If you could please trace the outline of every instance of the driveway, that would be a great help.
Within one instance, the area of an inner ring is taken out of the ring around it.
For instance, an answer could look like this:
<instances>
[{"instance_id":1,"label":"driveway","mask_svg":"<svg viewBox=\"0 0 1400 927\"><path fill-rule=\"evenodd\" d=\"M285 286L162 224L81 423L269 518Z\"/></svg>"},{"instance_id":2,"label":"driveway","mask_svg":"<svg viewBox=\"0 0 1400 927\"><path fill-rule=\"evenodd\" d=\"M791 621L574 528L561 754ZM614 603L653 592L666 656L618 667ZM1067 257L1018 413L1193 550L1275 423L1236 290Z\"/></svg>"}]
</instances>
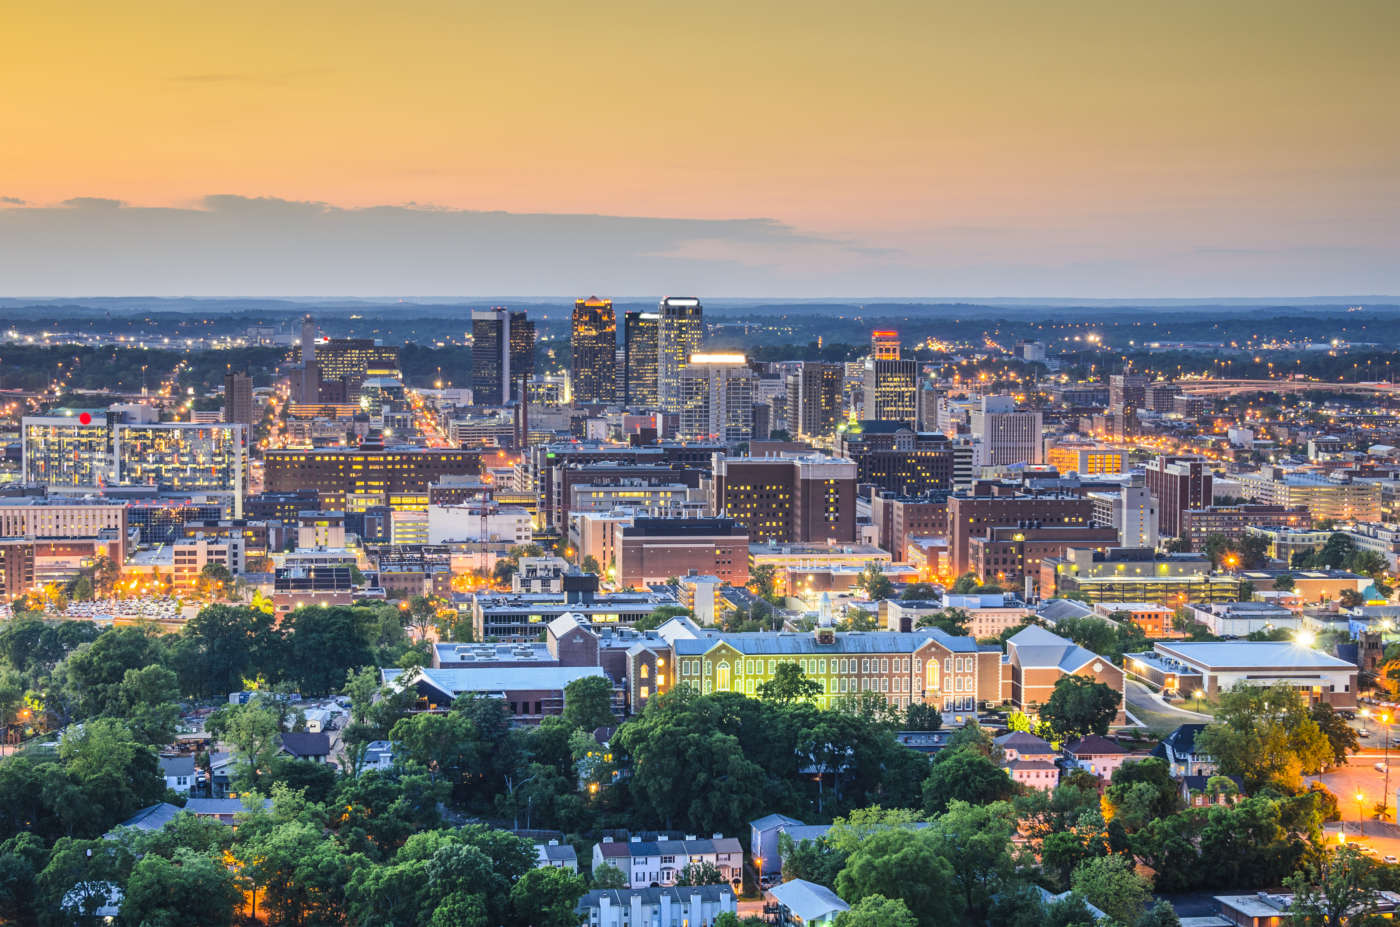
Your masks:
<instances>
[{"instance_id":1,"label":"driveway","mask_svg":"<svg viewBox=\"0 0 1400 927\"><path fill-rule=\"evenodd\" d=\"M1192 723L1209 723L1214 719L1209 715L1184 709L1166 702L1141 683L1132 679L1125 679L1125 700L1128 713L1158 736L1165 736L1181 724Z\"/></svg>"}]
</instances>

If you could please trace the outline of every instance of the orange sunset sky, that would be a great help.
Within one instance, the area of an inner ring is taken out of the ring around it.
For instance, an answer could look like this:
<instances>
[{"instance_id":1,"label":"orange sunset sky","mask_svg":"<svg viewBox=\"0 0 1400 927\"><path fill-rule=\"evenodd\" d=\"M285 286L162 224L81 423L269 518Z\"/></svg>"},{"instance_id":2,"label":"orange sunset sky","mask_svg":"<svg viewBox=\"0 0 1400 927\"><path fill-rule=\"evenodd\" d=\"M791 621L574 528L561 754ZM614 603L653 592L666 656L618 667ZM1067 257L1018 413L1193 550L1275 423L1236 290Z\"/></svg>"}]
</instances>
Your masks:
<instances>
[{"instance_id":1,"label":"orange sunset sky","mask_svg":"<svg viewBox=\"0 0 1400 927\"><path fill-rule=\"evenodd\" d=\"M709 2L261 2L74 2L8 6L0 39L0 295L131 293L442 294L696 291L718 295L1260 295L1400 292L1400 4L1393 0L1314 2ZM367 238L379 242L386 267L346 272L345 262ZM509 256L481 244L511 243Z\"/></svg>"}]
</instances>

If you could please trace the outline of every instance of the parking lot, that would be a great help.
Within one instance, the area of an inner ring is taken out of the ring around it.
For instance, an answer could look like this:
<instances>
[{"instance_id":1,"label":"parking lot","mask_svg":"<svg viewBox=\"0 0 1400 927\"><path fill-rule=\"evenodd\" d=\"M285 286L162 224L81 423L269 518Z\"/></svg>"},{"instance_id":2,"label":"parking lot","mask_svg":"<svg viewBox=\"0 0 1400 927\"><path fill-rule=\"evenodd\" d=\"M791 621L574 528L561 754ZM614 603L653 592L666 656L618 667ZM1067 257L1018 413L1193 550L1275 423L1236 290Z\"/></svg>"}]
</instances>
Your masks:
<instances>
[{"instance_id":1,"label":"parking lot","mask_svg":"<svg viewBox=\"0 0 1400 927\"><path fill-rule=\"evenodd\" d=\"M1373 717L1356 719L1352 724L1362 736L1360 751L1352 756L1346 766L1337 768L1319 776L1307 777L1309 781L1319 781L1337 797L1342 822L1327 825L1328 839L1335 842L1344 832L1347 842L1357 842L1374 850L1378 857L1400 857L1400 828L1393 822L1397 805L1395 792L1400 789L1400 725L1389 724L1389 782L1384 770L1387 760L1385 728ZM1383 801L1389 806L1389 821L1381 821L1375 811L1375 805Z\"/></svg>"}]
</instances>

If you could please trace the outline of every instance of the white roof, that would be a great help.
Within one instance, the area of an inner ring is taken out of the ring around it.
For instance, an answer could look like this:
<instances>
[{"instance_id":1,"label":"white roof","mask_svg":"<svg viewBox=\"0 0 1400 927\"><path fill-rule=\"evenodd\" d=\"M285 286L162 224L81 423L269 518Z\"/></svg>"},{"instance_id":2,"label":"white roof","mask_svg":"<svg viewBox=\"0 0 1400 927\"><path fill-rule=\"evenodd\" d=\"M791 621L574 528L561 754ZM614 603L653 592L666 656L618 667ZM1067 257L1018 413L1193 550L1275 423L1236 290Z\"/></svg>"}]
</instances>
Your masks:
<instances>
[{"instance_id":1,"label":"white roof","mask_svg":"<svg viewBox=\"0 0 1400 927\"><path fill-rule=\"evenodd\" d=\"M577 679L596 676L607 678L600 667L498 667L484 665L479 667L442 669L422 668L416 671L424 681L452 697L464 692L493 692L527 690L561 690L569 683ZM382 670L383 679L389 683L402 677L401 671Z\"/></svg>"},{"instance_id":2,"label":"white roof","mask_svg":"<svg viewBox=\"0 0 1400 927\"><path fill-rule=\"evenodd\" d=\"M1355 670L1356 666L1349 662L1292 642L1225 641L1197 643L1157 643L1156 651L1205 668L1216 670L1239 668L1298 668L1344 670Z\"/></svg>"},{"instance_id":3,"label":"white roof","mask_svg":"<svg viewBox=\"0 0 1400 927\"><path fill-rule=\"evenodd\" d=\"M773 897L804 922L810 922L837 912L850 910L850 906L827 887L800 879L794 879L775 886L769 890Z\"/></svg>"}]
</instances>

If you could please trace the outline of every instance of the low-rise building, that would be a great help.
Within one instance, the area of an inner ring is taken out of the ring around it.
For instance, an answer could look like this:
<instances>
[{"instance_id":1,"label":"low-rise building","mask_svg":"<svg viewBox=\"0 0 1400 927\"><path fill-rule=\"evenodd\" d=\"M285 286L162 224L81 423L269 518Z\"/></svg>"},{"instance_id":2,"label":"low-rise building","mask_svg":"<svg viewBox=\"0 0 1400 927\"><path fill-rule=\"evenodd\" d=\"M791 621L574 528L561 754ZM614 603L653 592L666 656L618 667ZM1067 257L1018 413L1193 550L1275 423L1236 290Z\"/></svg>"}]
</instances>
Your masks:
<instances>
[{"instance_id":1,"label":"low-rise building","mask_svg":"<svg viewBox=\"0 0 1400 927\"><path fill-rule=\"evenodd\" d=\"M1293 642L1232 641L1201 643L1172 641L1155 643L1153 651L1125 655L1125 665L1158 687L1189 695L1199 690L1212 697L1237 685L1264 685L1283 684L1297 689L1308 701L1324 701L1336 707L1355 708L1358 668L1354 664Z\"/></svg>"},{"instance_id":2,"label":"low-rise building","mask_svg":"<svg viewBox=\"0 0 1400 927\"><path fill-rule=\"evenodd\" d=\"M1106 685L1120 694L1120 706L1124 684L1124 672L1110 661L1039 626L1031 625L1008 639L1003 678L1003 698L1022 710L1033 713L1038 707L1047 703L1058 681L1068 675L1078 675Z\"/></svg>"},{"instance_id":3,"label":"low-rise building","mask_svg":"<svg viewBox=\"0 0 1400 927\"><path fill-rule=\"evenodd\" d=\"M1092 734L1064 746L1064 755L1071 766L1106 780L1110 779L1115 771L1125 763L1135 758L1130 753L1114 741L1096 734Z\"/></svg>"},{"instance_id":4,"label":"low-rise building","mask_svg":"<svg viewBox=\"0 0 1400 927\"><path fill-rule=\"evenodd\" d=\"M1106 552L1076 549L1068 550L1063 557L1044 559L1041 565L1040 595L1045 598L1075 592L1089 601L1142 601L1172 605L1188 602L1214 602L1239 600L1242 579L1240 575L1213 572L1208 558L1193 554L1159 554L1150 549L1115 548Z\"/></svg>"},{"instance_id":5,"label":"low-rise building","mask_svg":"<svg viewBox=\"0 0 1400 927\"><path fill-rule=\"evenodd\" d=\"M743 853L740 841L717 834L707 839L688 834L679 839L670 836L641 834L622 841L606 837L593 848L593 867L611 865L621 870L628 881L628 888L664 887L674 885L688 865L709 863L716 868L726 883L737 885L742 883Z\"/></svg>"},{"instance_id":6,"label":"low-rise building","mask_svg":"<svg viewBox=\"0 0 1400 927\"><path fill-rule=\"evenodd\" d=\"M1207 627L1213 635L1230 638L1243 637L1255 632L1280 629L1295 630L1299 627L1300 618L1290 609L1274 604L1262 602L1231 602L1187 606L1187 612L1192 620Z\"/></svg>"},{"instance_id":7,"label":"low-rise building","mask_svg":"<svg viewBox=\"0 0 1400 927\"><path fill-rule=\"evenodd\" d=\"M1059 757L1059 752L1043 739L1029 733L1017 731L994 738L994 743L1002 749L1004 757L1004 769L1013 781L1025 786L1051 791L1058 785L1060 772L1056 761Z\"/></svg>"},{"instance_id":8,"label":"low-rise building","mask_svg":"<svg viewBox=\"0 0 1400 927\"><path fill-rule=\"evenodd\" d=\"M575 873L579 872L577 853L571 845L562 843L556 839L552 839L545 843L536 843L537 868L549 867L564 869Z\"/></svg>"},{"instance_id":9,"label":"low-rise building","mask_svg":"<svg viewBox=\"0 0 1400 927\"><path fill-rule=\"evenodd\" d=\"M1152 751L1152 755L1166 761L1171 775L1175 778L1194 776L1209 776L1214 774L1217 767L1213 758L1200 753L1197 749L1195 743L1197 735L1205 728L1205 724L1181 724Z\"/></svg>"},{"instance_id":10,"label":"low-rise building","mask_svg":"<svg viewBox=\"0 0 1400 927\"><path fill-rule=\"evenodd\" d=\"M831 927L841 913L849 910L850 906L826 886L800 879L795 879L774 886L767 892L779 908L778 927Z\"/></svg>"},{"instance_id":11,"label":"low-rise building","mask_svg":"<svg viewBox=\"0 0 1400 927\"><path fill-rule=\"evenodd\" d=\"M653 887L630 889L605 889L588 891L581 897L576 909L586 927L712 927L721 913L735 914L738 900L729 884L682 887Z\"/></svg>"}]
</instances>

